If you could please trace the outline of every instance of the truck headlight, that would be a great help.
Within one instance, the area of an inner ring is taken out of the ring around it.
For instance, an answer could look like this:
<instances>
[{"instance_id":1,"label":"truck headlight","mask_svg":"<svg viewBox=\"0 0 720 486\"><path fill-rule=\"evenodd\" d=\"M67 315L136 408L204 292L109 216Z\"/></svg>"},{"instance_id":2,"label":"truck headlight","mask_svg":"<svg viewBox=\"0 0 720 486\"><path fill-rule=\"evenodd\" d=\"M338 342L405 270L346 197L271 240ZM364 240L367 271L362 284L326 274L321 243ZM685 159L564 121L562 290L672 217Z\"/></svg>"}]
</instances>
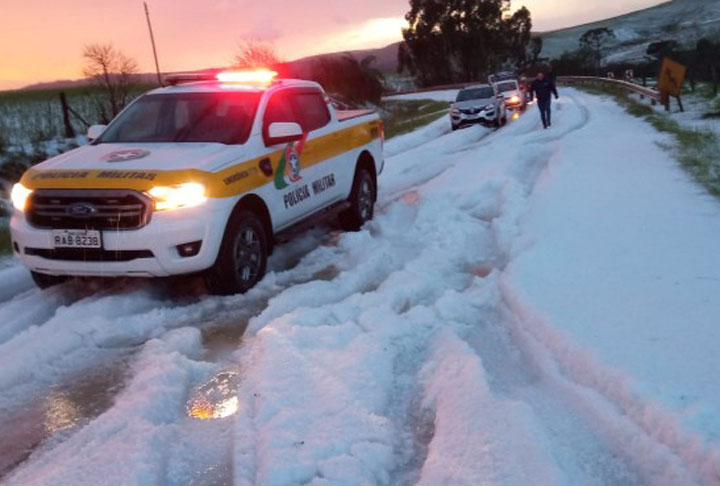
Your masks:
<instances>
[{"instance_id":1,"label":"truck headlight","mask_svg":"<svg viewBox=\"0 0 720 486\"><path fill-rule=\"evenodd\" d=\"M171 186L158 186L151 189L148 193L154 200L155 211L162 211L176 209L184 207L190 207L197 206L203 203L207 200L205 186L198 183L184 183Z\"/></svg>"},{"instance_id":2,"label":"truck headlight","mask_svg":"<svg viewBox=\"0 0 720 486\"><path fill-rule=\"evenodd\" d=\"M27 200L30 195L32 191L19 183L15 183L11 191L11 199L15 208L20 211L24 211L26 208Z\"/></svg>"}]
</instances>

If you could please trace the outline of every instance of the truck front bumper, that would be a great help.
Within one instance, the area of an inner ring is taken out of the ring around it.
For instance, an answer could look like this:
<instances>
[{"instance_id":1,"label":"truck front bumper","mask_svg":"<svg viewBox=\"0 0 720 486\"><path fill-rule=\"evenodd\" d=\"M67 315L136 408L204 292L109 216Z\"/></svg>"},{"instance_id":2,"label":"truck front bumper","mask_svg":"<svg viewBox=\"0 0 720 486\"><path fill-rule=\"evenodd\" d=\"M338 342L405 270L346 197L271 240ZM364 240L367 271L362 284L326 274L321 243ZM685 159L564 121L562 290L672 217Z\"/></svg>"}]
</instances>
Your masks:
<instances>
[{"instance_id":1,"label":"truck front bumper","mask_svg":"<svg viewBox=\"0 0 720 486\"><path fill-rule=\"evenodd\" d=\"M10 226L15 256L32 271L53 275L108 277L158 277L194 273L211 267L216 260L228 218L232 208L232 201L220 199L211 199L200 206L153 213L151 220L146 226L136 230L102 230L103 248L98 250L55 251L51 241L51 230L36 228L28 223L23 213L15 211L11 219ZM199 251L193 256L181 256L178 246L201 241Z\"/></svg>"}]
</instances>

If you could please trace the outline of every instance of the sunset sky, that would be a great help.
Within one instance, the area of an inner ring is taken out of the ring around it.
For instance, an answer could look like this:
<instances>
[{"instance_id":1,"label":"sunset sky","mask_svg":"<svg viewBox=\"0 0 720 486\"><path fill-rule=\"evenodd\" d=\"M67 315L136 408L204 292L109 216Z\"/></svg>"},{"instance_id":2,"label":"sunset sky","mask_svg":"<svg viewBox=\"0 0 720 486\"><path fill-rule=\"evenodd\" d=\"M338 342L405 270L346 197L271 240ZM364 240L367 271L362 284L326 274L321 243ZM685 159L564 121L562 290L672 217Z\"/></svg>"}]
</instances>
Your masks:
<instances>
[{"instance_id":1,"label":"sunset sky","mask_svg":"<svg viewBox=\"0 0 720 486\"><path fill-rule=\"evenodd\" d=\"M404 23L403 16L408 9L408 0L148 0L152 16L162 69L169 71L228 65L240 38L252 37L273 41L282 57L288 60L316 53L382 46L401 39L400 30ZM11 89L38 82L81 77L83 45L95 42L110 42L138 61L142 71L153 71L153 65L141 0L0 0L0 89ZM594 20L661 3L657 0L606 0L599 2L584 0L513 0L513 9L525 5L531 10L536 30L548 30Z\"/></svg>"}]
</instances>

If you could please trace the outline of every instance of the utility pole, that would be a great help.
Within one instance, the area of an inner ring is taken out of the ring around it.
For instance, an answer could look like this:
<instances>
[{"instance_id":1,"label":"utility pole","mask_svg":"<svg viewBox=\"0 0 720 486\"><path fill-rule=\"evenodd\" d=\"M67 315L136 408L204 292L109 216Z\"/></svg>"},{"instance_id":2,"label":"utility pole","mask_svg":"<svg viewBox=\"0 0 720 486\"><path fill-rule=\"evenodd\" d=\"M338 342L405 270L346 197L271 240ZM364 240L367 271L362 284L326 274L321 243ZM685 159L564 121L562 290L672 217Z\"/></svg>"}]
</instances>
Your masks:
<instances>
[{"instance_id":1,"label":"utility pole","mask_svg":"<svg viewBox=\"0 0 720 486\"><path fill-rule=\"evenodd\" d=\"M162 86L162 80L159 65L156 47L154 37L153 31L151 23L148 9L147 2L143 2L148 27L152 46L155 64L158 84Z\"/></svg>"}]
</instances>

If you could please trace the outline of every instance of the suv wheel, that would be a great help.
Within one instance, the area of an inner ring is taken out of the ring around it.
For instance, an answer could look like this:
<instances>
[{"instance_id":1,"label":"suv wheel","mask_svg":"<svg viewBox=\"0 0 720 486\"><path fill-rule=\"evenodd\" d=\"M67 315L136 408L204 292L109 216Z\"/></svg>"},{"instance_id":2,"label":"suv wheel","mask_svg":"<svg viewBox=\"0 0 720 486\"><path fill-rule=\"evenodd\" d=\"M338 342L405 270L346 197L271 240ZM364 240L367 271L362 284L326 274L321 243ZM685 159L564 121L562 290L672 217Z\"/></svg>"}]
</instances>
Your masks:
<instances>
[{"instance_id":1,"label":"suv wheel","mask_svg":"<svg viewBox=\"0 0 720 486\"><path fill-rule=\"evenodd\" d=\"M260 219L252 211L242 210L232 216L225 233L216 262L206 273L205 278L208 289L212 294L221 295L230 295L247 292L263 278L266 272L268 252L267 234Z\"/></svg>"},{"instance_id":2,"label":"suv wheel","mask_svg":"<svg viewBox=\"0 0 720 486\"><path fill-rule=\"evenodd\" d=\"M374 205L376 198L376 192L375 183L371 175L367 169L361 168L356 173L349 201L351 205L348 209L339 214L339 221L342 228L347 231L359 231L364 223L372 219L374 214Z\"/></svg>"}]
</instances>

